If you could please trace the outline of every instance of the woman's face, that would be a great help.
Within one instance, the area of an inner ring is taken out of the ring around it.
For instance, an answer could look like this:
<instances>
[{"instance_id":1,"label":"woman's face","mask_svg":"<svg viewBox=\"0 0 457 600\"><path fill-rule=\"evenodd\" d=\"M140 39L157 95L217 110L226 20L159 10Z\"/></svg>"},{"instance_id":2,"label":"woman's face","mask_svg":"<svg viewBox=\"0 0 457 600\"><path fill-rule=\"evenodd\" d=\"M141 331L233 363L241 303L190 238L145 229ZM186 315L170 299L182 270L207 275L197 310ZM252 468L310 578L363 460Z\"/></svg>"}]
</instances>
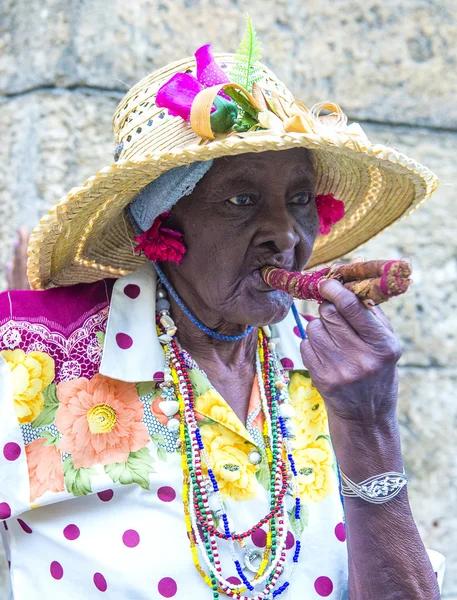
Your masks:
<instances>
[{"instance_id":1,"label":"woman's face","mask_svg":"<svg viewBox=\"0 0 457 600\"><path fill-rule=\"evenodd\" d=\"M310 152L304 149L292 149L287 151L254 153L216 159L210 170L199 183L192 194L180 200L173 209L167 225L183 233L187 252L180 266L170 263L164 265L167 273L182 298L198 315L210 312L214 317L213 323L225 322L230 324L260 326L281 321L290 309L292 300L286 293L273 290L263 282L260 273L262 266L271 265L291 270L302 270L309 261L319 225L314 196L314 175Z\"/></svg>"}]
</instances>

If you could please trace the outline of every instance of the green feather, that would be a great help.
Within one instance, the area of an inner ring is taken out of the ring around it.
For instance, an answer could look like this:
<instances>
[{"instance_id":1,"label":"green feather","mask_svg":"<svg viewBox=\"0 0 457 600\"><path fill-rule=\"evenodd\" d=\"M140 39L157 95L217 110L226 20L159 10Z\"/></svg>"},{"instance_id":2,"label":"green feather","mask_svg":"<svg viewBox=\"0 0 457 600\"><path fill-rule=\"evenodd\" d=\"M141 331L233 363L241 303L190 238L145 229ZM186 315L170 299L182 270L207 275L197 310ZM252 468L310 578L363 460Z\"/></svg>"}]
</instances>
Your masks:
<instances>
[{"instance_id":1,"label":"green feather","mask_svg":"<svg viewBox=\"0 0 457 600\"><path fill-rule=\"evenodd\" d=\"M254 29L249 15L247 15L247 22L244 36L235 55L234 60L235 61L229 76L232 82L236 83L244 87L247 91L251 92L253 83L262 79L262 70L257 64L261 57L261 44Z\"/></svg>"}]
</instances>

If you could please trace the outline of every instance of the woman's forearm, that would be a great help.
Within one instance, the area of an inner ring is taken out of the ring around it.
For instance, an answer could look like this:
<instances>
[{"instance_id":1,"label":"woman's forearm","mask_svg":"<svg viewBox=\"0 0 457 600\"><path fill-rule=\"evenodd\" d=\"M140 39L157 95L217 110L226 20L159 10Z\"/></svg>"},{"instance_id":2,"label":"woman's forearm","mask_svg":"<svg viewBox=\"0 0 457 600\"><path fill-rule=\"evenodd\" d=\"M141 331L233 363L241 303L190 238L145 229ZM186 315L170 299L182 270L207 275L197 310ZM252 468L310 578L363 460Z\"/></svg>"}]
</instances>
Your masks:
<instances>
[{"instance_id":1,"label":"woman's forearm","mask_svg":"<svg viewBox=\"0 0 457 600\"><path fill-rule=\"evenodd\" d=\"M412 515L408 499L407 489L403 488L396 498L383 504L372 504L358 498L345 498L345 508L349 566L349 600L438 600L440 596L438 584ZM357 483L371 476L390 471L402 472L403 467L398 426L396 419L382 426L362 425L330 418L330 430L335 452L342 472Z\"/></svg>"}]
</instances>

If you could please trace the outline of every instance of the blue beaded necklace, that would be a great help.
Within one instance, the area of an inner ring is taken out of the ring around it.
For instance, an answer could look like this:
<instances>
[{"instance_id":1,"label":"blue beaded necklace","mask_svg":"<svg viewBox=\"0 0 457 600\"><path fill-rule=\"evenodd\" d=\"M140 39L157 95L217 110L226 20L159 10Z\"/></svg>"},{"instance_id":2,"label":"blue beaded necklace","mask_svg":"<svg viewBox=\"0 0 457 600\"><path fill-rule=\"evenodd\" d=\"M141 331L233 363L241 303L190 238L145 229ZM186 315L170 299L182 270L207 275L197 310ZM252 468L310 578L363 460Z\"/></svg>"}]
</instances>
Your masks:
<instances>
[{"instance_id":1,"label":"blue beaded necklace","mask_svg":"<svg viewBox=\"0 0 457 600\"><path fill-rule=\"evenodd\" d=\"M190 311L166 277L165 275L157 263L153 262L153 265L161 282L171 296L175 301L179 307L192 323L203 332L213 338L223 341L231 342L238 341L245 338L253 331L254 327L249 325L242 334L236 335L227 335L216 332L205 325Z\"/></svg>"}]
</instances>

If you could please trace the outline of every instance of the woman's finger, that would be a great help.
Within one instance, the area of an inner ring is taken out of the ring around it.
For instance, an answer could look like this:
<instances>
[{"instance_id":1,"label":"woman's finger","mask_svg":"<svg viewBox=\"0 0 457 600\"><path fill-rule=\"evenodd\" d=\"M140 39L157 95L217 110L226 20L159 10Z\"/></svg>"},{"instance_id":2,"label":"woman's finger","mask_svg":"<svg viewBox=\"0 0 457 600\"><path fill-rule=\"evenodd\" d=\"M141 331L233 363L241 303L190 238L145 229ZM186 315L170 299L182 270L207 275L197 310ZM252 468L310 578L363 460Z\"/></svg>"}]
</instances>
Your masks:
<instances>
[{"instance_id":1,"label":"woman's finger","mask_svg":"<svg viewBox=\"0 0 457 600\"><path fill-rule=\"evenodd\" d=\"M322 364L320 360L316 354L308 337L301 342L300 346L300 350L304 366L311 374L322 368Z\"/></svg>"},{"instance_id":2,"label":"woman's finger","mask_svg":"<svg viewBox=\"0 0 457 600\"><path fill-rule=\"evenodd\" d=\"M343 350L350 345L357 346L365 344L365 343L344 317L339 312L335 305L327 301L326 301L320 305L319 310L320 319L323 326L334 343L338 348Z\"/></svg>"},{"instance_id":3,"label":"woman's finger","mask_svg":"<svg viewBox=\"0 0 457 600\"><path fill-rule=\"evenodd\" d=\"M394 331L393 327L389 319L385 313L380 306L373 306L372 309L373 314L378 318L389 331L393 333Z\"/></svg>"},{"instance_id":4,"label":"woman's finger","mask_svg":"<svg viewBox=\"0 0 457 600\"><path fill-rule=\"evenodd\" d=\"M387 328L377 316L367 309L361 300L352 292L348 290L339 282L333 279L329 279L321 284L319 290L323 298L334 304L338 311L363 340L369 343L374 341L378 341L386 335Z\"/></svg>"},{"instance_id":5,"label":"woman's finger","mask_svg":"<svg viewBox=\"0 0 457 600\"><path fill-rule=\"evenodd\" d=\"M319 360L324 364L325 358L334 346L334 342L323 324L321 319L317 318L308 324L306 331L310 344Z\"/></svg>"}]
</instances>

